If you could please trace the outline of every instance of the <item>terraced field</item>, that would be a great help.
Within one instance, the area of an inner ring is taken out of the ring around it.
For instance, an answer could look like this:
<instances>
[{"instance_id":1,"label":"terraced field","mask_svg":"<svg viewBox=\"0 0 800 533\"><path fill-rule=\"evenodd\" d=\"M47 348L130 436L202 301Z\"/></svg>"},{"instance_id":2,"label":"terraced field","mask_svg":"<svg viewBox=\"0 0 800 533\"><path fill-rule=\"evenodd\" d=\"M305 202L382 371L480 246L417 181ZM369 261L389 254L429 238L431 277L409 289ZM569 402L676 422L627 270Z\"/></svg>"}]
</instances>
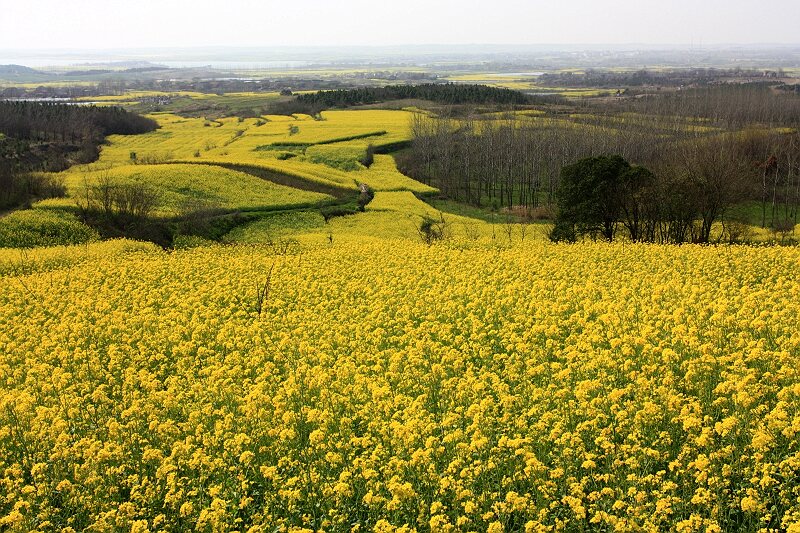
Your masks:
<instances>
[{"instance_id":1,"label":"terraced field","mask_svg":"<svg viewBox=\"0 0 800 533\"><path fill-rule=\"evenodd\" d=\"M98 187L141 186L157 194L157 204L151 215L164 218L179 217L196 210L220 212L269 212L307 208L318 209L333 203L354 202L363 184L375 191L409 191L419 194L433 194L436 190L413 180L399 172L391 155L375 154L369 167L363 165L369 145L379 150L408 140L411 113L404 111L362 111L326 111L318 117L302 116L267 116L251 119L228 118L217 120L182 117L167 113L154 114L161 128L151 133L133 136L111 135L98 160L92 164L75 166L55 177L65 183L67 198L39 201L31 212L0 221L0 234L7 235L0 245L16 245L20 240L10 238L11 234L28 235L40 231L44 220L65 223L61 231L49 231L50 237L33 240L37 245L75 243L74 224L81 226L71 214L89 193ZM126 98L137 99L146 94L129 94ZM97 235L84 226L83 234ZM119 103L119 97L110 97L109 102Z\"/></svg>"},{"instance_id":2,"label":"terraced field","mask_svg":"<svg viewBox=\"0 0 800 533\"><path fill-rule=\"evenodd\" d=\"M312 182L335 187L355 188L354 181L361 181L349 172L356 171L367 184L365 169L360 163L368 144L378 148L409 140L409 111L324 111L318 119L303 115L293 116L266 116L256 119L227 118L213 121L200 118L185 118L170 114L153 114L162 128L149 134L134 136L112 136L103 150L99 161L88 167L75 167L67 174L79 174L120 165L164 163L217 163L259 166ZM395 172L388 163L382 163L376 173L375 187L395 187L404 180L386 176ZM419 188L406 180L406 185Z\"/></svg>"}]
</instances>

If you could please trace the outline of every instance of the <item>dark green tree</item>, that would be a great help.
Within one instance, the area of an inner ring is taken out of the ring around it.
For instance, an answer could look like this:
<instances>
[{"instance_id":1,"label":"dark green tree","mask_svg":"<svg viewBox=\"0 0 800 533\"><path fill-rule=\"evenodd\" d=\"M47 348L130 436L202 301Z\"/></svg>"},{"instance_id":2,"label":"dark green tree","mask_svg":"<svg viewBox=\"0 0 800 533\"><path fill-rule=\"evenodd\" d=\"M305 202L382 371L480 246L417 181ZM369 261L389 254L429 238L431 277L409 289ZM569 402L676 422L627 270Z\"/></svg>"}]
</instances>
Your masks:
<instances>
[{"instance_id":1,"label":"dark green tree","mask_svg":"<svg viewBox=\"0 0 800 533\"><path fill-rule=\"evenodd\" d=\"M618 191L623 225L628 232L630 239L635 242L644 240L653 241L660 208L655 189L655 177L648 169L638 166L631 166L622 176Z\"/></svg>"},{"instance_id":2,"label":"dark green tree","mask_svg":"<svg viewBox=\"0 0 800 533\"><path fill-rule=\"evenodd\" d=\"M622 222L629 231L633 240L640 238L642 218L645 208L646 197L642 194L652 179L652 173L641 167L631 166L625 159L618 155L604 155L582 159L571 165L562 168L558 194L558 206L559 210L551 236L551 240L574 240L580 235L589 235L594 238L599 235L609 241L613 240L619 223Z\"/></svg>"}]
</instances>

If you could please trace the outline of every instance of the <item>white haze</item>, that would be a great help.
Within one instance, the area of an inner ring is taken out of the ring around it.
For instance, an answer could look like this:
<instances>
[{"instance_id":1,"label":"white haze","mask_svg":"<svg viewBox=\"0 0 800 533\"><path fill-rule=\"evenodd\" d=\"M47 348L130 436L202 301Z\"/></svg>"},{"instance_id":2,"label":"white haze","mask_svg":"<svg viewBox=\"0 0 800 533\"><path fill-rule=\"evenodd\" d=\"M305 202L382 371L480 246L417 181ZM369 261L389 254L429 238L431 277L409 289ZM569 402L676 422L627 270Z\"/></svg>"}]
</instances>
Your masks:
<instances>
[{"instance_id":1,"label":"white haze","mask_svg":"<svg viewBox=\"0 0 800 533\"><path fill-rule=\"evenodd\" d=\"M592 44L675 44L699 46L718 44L797 44L800 15L800 0L544 0L405 0L391 3L374 0L224 0L0 0L0 49L89 49L216 46L319 46L494 43L501 44Z\"/></svg>"}]
</instances>

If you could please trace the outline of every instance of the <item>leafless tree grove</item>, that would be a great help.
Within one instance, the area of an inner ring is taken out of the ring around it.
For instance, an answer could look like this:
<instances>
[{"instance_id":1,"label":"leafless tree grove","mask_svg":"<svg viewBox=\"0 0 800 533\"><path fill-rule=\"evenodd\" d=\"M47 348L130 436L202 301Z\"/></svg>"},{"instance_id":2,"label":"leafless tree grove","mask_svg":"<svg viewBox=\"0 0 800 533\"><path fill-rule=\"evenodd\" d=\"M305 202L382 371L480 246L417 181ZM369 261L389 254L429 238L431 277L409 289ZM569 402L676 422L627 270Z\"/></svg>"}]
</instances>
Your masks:
<instances>
[{"instance_id":1,"label":"leafless tree grove","mask_svg":"<svg viewBox=\"0 0 800 533\"><path fill-rule=\"evenodd\" d=\"M409 153L399 159L403 170L421 181L438 187L446 197L476 205L535 208L555 206L561 168L581 159L600 155L615 154L652 171L656 179L638 194L644 196L637 202L637 239L663 242L710 241L712 224L726 219L732 207L749 201L762 205L762 226L776 227L789 221L797 222L800 188L800 95L780 93L764 86L734 86L709 88L578 106L568 109L545 109L545 114L526 111L468 115L465 119L416 114L412 121L413 142Z\"/></svg>"}]
</instances>

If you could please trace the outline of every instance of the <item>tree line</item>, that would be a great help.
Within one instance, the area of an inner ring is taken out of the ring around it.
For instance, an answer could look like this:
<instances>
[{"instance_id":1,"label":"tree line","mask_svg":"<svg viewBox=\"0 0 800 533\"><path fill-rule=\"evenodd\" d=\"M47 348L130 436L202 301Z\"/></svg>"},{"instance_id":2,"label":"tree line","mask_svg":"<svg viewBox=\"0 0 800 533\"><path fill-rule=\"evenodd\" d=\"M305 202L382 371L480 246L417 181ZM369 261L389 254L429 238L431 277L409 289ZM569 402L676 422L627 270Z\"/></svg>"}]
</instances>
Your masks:
<instances>
[{"instance_id":1,"label":"tree line","mask_svg":"<svg viewBox=\"0 0 800 533\"><path fill-rule=\"evenodd\" d=\"M91 84L22 86L0 88L0 98L69 98L120 95L133 91L181 92L185 91L219 95L227 93L266 93L277 92L287 89L294 91L349 88L354 85L374 83L375 79L393 80L412 83L429 82L437 79L437 74L421 72L369 71L349 73L338 77L321 79L317 77L282 76L259 79L219 79L189 78L181 79L180 69L172 69L171 76L158 76L157 79L115 77L96 81ZM126 73L143 72L150 70L128 69Z\"/></svg>"},{"instance_id":2,"label":"tree line","mask_svg":"<svg viewBox=\"0 0 800 533\"><path fill-rule=\"evenodd\" d=\"M545 73L538 77L537 81L543 86L558 87L607 87L611 88L652 86L675 87L686 85L706 85L738 79L748 79L752 80L785 78L786 74L782 69L774 70L703 68L691 68L687 69L678 69L656 70L641 69L633 71L618 71L602 69L587 69L583 74L570 71Z\"/></svg>"},{"instance_id":3,"label":"tree line","mask_svg":"<svg viewBox=\"0 0 800 533\"><path fill-rule=\"evenodd\" d=\"M152 131L158 127L155 121L129 112L117 107L101 107L17 101L0 101L0 208L7 208L22 204L34 197L58 196L64 193L64 188L51 177L35 173L39 171L53 172L63 170L73 163L89 163L99 156L99 146L109 134L138 134Z\"/></svg>"},{"instance_id":4,"label":"tree line","mask_svg":"<svg viewBox=\"0 0 800 533\"><path fill-rule=\"evenodd\" d=\"M119 107L104 107L21 101L0 101L0 132L10 137L27 140L78 143L87 140L93 142L102 140L105 136L113 134L140 134L155 130L158 126L154 120L129 112Z\"/></svg>"},{"instance_id":5,"label":"tree line","mask_svg":"<svg viewBox=\"0 0 800 533\"><path fill-rule=\"evenodd\" d=\"M710 126L733 130L754 126L773 127L797 127L800 123L800 99L796 94L776 90L769 84L754 84L729 84L700 88L693 88L659 94L644 95L639 97L618 99L610 103L602 102L587 102L585 107L598 115L632 112L657 117L661 121L689 119L699 126Z\"/></svg>"},{"instance_id":6,"label":"tree line","mask_svg":"<svg viewBox=\"0 0 800 533\"><path fill-rule=\"evenodd\" d=\"M573 241L582 235L613 241L620 229L634 242L711 243L713 225L720 221L728 224L726 237L730 240L740 239L741 228L734 228L724 217L727 210L747 198L752 189L752 173L745 158L736 152L739 148L735 142L721 138L705 138L677 146L671 154L671 163L655 172L643 166L632 165L619 155L604 155L585 158L562 168L557 196L558 210L551 239Z\"/></svg>"},{"instance_id":7,"label":"tree line","mask_svg":"<svg viewBox=\"0 0 800 533\"><path fill-rule=\"evenodd\" d=\"M620 227L626 228L631 239L658 242L710 242L713 225L722 220L729 234L737 231L731 208L747 201L761 205L761 225L776 228L789 221L797 222L800 199L800 134L790 126L800 124L800 116L794 116L800 98L777 95L768 88L715 87L665 99L638 99L634 102L587 108L585 114L534 116L511 112L501 115L472 115L465 120L416 114L411 125L413 141L410 150L398 158L399 167L414 178L439 188L444 196L479 206L518 207L549 212L564 211L563 196L564 169L583 159L615 155L649 172L613 185L614 202L600 194L598 202L613 207L608 218L566 221L574 231L612 239ZM744 101L751 105L745 110L738 108Z\"/></svg>"},{"instance_id":8,"label":"tree line","mask_svg":"<svg viewBox=\"0 0 800 533\"><path fill-rule=\"evenodd\" d=\"M0 134L0 211L21 205L33 198L46 198L63 196L66 190L62 182L51 175L32 173L27 171L38 167L43 157L40 152L33 152L28 142L16 140Z\"/></svg>"},{"instance_id":9,"label":"tree line","mask_svg":"<svg viewBox=\"0 0 800 533\"><path fill-rule=\"evenodd\" d=\"M316 104L325 108L357 106L395 100L410 99L426 100L445 105L482 104L501 105L528 105L536 103L551 103L559 100L558 96L530 96L518 91L477 84L429 83L416 85L393 85L382 87L368 87L315 92L297 95L297 102L301 104Z\"/></svg>"}]
</instances>

